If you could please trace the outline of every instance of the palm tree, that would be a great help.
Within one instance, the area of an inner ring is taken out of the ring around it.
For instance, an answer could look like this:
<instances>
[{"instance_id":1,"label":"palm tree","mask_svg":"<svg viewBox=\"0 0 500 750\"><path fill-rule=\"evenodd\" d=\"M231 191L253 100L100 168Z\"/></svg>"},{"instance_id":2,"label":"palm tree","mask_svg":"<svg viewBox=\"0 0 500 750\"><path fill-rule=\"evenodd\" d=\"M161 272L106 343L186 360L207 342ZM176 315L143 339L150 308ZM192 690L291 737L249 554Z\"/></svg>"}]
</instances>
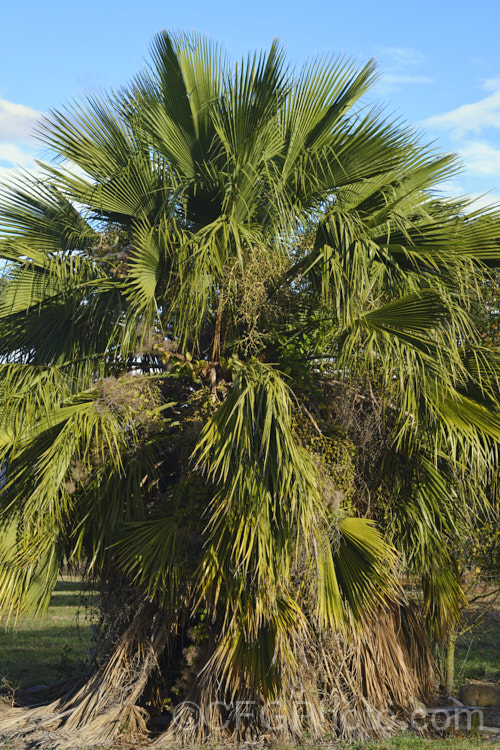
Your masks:
<instances>
[{"instance_id":1,"label":"palm tree","mask_svg":"<svg viewBox=\"0 0 500 750\"><path fill-rule=\"evenodd\" d=\"M436 186L456 169L456 162L421 146L414 133L359 102L374 80L374 64L359 68L344 59L319 59L298 71L287 65L278 45L233 67L218 46L200 37L159 34L152 47L152 65L123 90L48 115L38 133L55 158L4 191L1 204L3 278L0 290L0 460L7 473L1 496L0 604L2 612L45 611L63 560L80 564L101 585L100 659L86 681L40 717L65 732L85 727L85 741L107 741L123 727L145 728L147 715L166 705L175 711L170 733L257 732L284 714L288 734L320 733L334 724L321 709L326 700L331 713L355 708L363 718L355 727L341 718L340 737L380 735L401 723L372 712L394 706L410 708L431 689L431 665L418 612L401 591L401 566L422 577L425 613L437 631L459 611L462 593L454 575L451 548L461 510L471 504L471 489L490 478L500 435L497 355L482 347L470 314L488 266L498 262L498 213L473 213L464 202L437 199ZM33 713L13 708L0 728L27 732ZM204 722L193 717L185 699L203 707ZM253 716L237 714L242 701L253 702ZM310 706L306 717L296 711L300 700Z\"/></svg>"}]
</instances>

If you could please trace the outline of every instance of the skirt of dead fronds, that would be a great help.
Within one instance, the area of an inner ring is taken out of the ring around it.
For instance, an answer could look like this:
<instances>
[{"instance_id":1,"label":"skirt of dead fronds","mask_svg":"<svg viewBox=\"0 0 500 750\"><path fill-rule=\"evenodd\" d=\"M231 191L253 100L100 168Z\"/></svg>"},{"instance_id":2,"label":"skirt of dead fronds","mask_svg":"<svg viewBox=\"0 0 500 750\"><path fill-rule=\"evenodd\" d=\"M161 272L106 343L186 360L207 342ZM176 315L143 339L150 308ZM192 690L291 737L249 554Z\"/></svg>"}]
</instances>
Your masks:
<instances>
[{"instance_id":1,"label":"skirt of dead fronds","mask_svg":"<svg viewBox=\"0 0 500 750\"><path fill-rule=\"evenodd\" d=\"M377 738L382 739L408 727L413 712L421 711L433 688L433 669L426 636L418 613L410 604L382 612L361 631L353 629L349 636L322 632L296 642L296 669L286 675L280 691L272 701L250 693L245 685L230 696L222 691L208 669L204 670L186 694L187 700L175 707L168 730L154 740L154 746L167 747L219 740L239 744L249 740L300 741L306 733L311 739L334 738L349 742ZM89 746L113 742L120 733L145 739L149 714L141 703L168 640L168 632L160 616L145 607L135 618L121 638L109 661L75 693L48 704L29 708L0 704L0 738L14 740L20 737L41 748Z\"/></svg>"},{"instance_id":2,"label":"skirt of dead fronds","mask_svg":"<svg viewBox=\"0 0 500 750\"><path fill-rule=\"evenodd\" d=\"M159 748L180 744L186 746L219 738L239 746L245 742L301 742L305 735L312 740L333 739L351 742L386 738L413 725L421 727L422 712L434 688L433 664L426 635L420 615L412 605L398 606L381 613L361 631L353 628L348 636L323 632L296 644L296 670L283 681L281 693L272 700L253 698L243 686L237 694L221 694L208 673L197 684L187 700L176 707L170 727L153 743Z\"/></svg>"}]
</instances>

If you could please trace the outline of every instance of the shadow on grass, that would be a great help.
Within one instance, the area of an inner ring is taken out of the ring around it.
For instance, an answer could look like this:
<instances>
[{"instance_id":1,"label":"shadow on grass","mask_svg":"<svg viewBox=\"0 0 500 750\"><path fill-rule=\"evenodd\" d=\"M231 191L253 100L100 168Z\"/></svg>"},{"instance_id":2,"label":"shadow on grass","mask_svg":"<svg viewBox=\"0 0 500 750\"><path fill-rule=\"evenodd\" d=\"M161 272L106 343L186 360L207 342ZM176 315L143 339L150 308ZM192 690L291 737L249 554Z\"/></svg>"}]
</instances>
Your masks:
<instances>
[{"instance_id":1,"label":"shadow on grass","mask_svg":"<svg viewBox=\"0 0 500 750\"><path fill-rule=\"evenodd\" d=\"M52 595L50 602L50 607L71 607L75 609L82 607L91 606L93 597L89 594L82 595L78 593L73 594L69 593L67 594Z\"/></svg>"},{"instance_id":2,"label":"shadow on grass","mask_svg":"<svg viewBox=\"0 0 500 750\"><path fill-rule=\"evenodd\" d=\"M456 667L457 679L460 684L472 679L500 680L500 620L492 618L469 635L464 636L457 642L456 657Z\"/></svg>"},{"instance_id":3,"label":"shadow on grass","mask_svg":"<svg viewBox=\"0 0 500 750\"><path fill-rule=\"evenodd\" d=\"M38 629L8 630L0 631L0 679L14 687L29 687L41 684L48 684L74 676L82 671L88 649L90 626L63 626L56 624Z\"/></svg>"},{"instance_id":4,"label":"shadow on grass","mask_svg":"<svg viewBox=\"0 0 500 750\"><path fill-rule=\"evenodd\" d=\"M78 593L87 591L91 592L96 590L96 585L92 583L85 583L84 586L80 580L60 579L56 583L54 591L57 592L67 592Z\"/></svg>"},{"instance_id":5,"label":"shadow on grass","mask_svg":"<svg viewBox=\"0 0 500 750\"><path fill-rule=\"evenodd\" d=\"M84 587L79 580L58 580L50 601L50 608L57 607L66 607L83 608L91 605L96 589L95 585L86 583Z\"/></svg>"},{"instance_id":6,"label":"shadow on grass","mask_svg":"<svg viewBox=\"0 0 500 750\"><path fill-rule=\"evenodd\" d=\"M50 684L59 680L68 678L80 672L87 656L90 634L89 610L84 606L91 603L92 593L87 586L83 592L81 580L63 579L57 581L47 614L43 620L25 615L15 621L0 623L0 685L8 683L13 687L29 687L41 684Z\"/></svg>"}]
</instances>

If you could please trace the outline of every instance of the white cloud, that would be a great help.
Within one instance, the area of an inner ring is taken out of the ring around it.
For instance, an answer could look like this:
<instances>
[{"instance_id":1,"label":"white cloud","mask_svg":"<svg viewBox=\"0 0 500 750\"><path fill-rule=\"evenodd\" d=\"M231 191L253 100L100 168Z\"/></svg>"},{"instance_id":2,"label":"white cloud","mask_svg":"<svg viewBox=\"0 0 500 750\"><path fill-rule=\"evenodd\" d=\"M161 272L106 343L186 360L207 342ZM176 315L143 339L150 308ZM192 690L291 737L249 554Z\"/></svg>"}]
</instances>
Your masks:
<instances>
[{"instance_id":1,"label":"white cloud","mask_svg":"<svg viewBox=\"0 0 500 750\"><path fill-rule=\"evenodd\" d=\"M500 148L496 148L490 144L484 141L474 141L469 143L465 143L460 149L460 154L464 161L467 171L475 175L496 175L500 176Z\"/></svg>"},{"instance_id":2,"label":"white cloud","mask_svg":"<svg viewBox=\"0 0 500 750\"><path fill-rule=\"evenodd\" d=\"M3 147L8 147L8 153L10 153L11 148L15 148L14 144L0 144L0 186L16 184L20 178L25 179L28 175L39 176L43 173L40 166L36 164L34 160L35 154L21 152L24 156L24 160L18 159L10 165L6 166L7 158L3 163L1 156Z\"/></svg>"},{"instance_id":3,"label":"white cloud","mask_svg":"<svg viewBox=\"0 0 500 750\"><path fill-rule=\"evenodd\" d=\"M433 79L426 75L419 73L415 66L418 66L423 63L424 57L421 53L413 49L396 47L384 47L377 50L378 56L381 62L380 66L382 74L377 86L378 91L384 95L404 86L419 84L430 84L435 83Z\"/></svg>"},{"instance_id":4,"label":"white cloud","mask_svg":"<svg viewBox=\"0 0 500 750\"><path fill-rule=\"evenodd\" d=\"M33 128L40 118L41 113L30 107L0 98L0 181L9 183L15 180L18 168L26 169L31 171L35 169L34 159L35 155L35 144L32 135Z\"/></svg>"},{"instance_id":5,"label":"white cloud","mask_svg":"<svg viewBox=\"0 0 500 750\"><path fill-rule=\"evenodd\" d=\"M424 122L424 126L442 129L452 140L454 149L459 155L465 167L464 179L475 177L475 186L484 184L486 190L483 196L475 192L476 207L485 207L498 201L497 194L486 192L490 188L497 192L500 178L500 78L490 78L482 83L482 87L488 94L476 102L464 104L448 112L430 117Z\"/></svg>"},{"instance_id":6,"label":"white cloud","mask_svg":"<svg viewBox=\"0 0 500 750\"><path fill-rule=\"evenodd\" d=\"M485 80L482 86L483 89L488 90L496 91L496 90L500 89L500 78L491 78L486 80Z\"/></svg>"},{"instance_id":7,"label":"white cloud","mask_svg":"<svg viewBox=\"0 0 500 750\"><path fill-rule=\"evenodd\" d=\"M0 166L0 191L3 186L7 185L11 185L15 183L18 173L17 169L5 167Z\"/></svg>"},{"instance_id":8,"label":"white cloud","mask_svg":"<svg viewBox=\"0 0 500 750\"><path fill-rule=\"evenodd\" d=\"M0 191L5 186L16 184L21 173L19 166L11 165L13 166L5 166L0 163ZM37 171L36 165L28 165L22 168L25 175L27 172L34 173ZM0 151L2 145L0 143Z\"/></svg>"},{"instance_id":9,"label":"white cloud","mask_svg":"<svg viewBox=\"0 0 500 750\"><path fill-rule=\"evenodd\" d=\"M387 58L395 65L400 66L416 65L422 63L425 57L418 51L411 48L389 47L384 47L377 50L380 57Z\"/></svg>"},{"instance_id":10,"label":"white cloud","mask_svg":"<svg viewBox=\"0 0 500 750\"><path fill-rule=\"evenodd\" d=\"M29 141L34 126L42 114L35 110L22 104L17 104L0 98L0 140L23 142Z\"/></svg>"},{"instance_id":11,"label":"white cloud","mask_svg":"<svg viewBox=\"0 0 500 750\"><path fill-rule=\"evenodd\" d=\"M459 182L452 180L447 180L436 184L435 189L439 193L441 198L459 198L464 196L464 191L462 187Z\"/></svg>"},{"instance_id":12,"label":"white cloud","mask_svg":"<svg viewBox=\"0 0 500 750\"><path fill-rule=\"evenodd\" d=\"M474 103L461 105L457 108L446 113L435 115L427 119L424 124L430 127L436 127L451 131L451 135L456 138L460 138L472 132L478 134L487 128L500 128L500 79L491 79L482 86L493 93Z\"/></svg>"},{"instance_id":13,"label":"white cloud","mask_svg":"<svg viewBox=\"0 0 500 750\"><path fill-rule=\"evenodd\" d=\"M29 167L33 165L33 151L25 147L24 148L17 144L9 142L0 142L0 162L6 162L23 167Z\"/></svg>"},{"instance_id":14,"label":"white cloud","mask_svg":"<svg viewBox=\"0 0 500 750\"><path fill-rule=\"evenodd\" d=\"M492 193L479 194L473 193L468 196L473 201L469 209L474 211L489 208L487 209L495 208L498 210L500 206L500 195Z\"/></svg>"},{"instance_id":15,"label":"white cloud","mask_svg":"<svg viewBox=\"0 0 500 750\"><path fill-rule=\"evenodd\" d=\"M439 183L436 187L439 197L443 199L461 199L471 201L467 209L467 212L475 211L488 208L496 207L500 207L500 196L492 191L481 193L466 190L464 185L460 181L454 180L448 180Z\"/></svg>"},{"instance_id":16,"label":"white cloud","mask_svg":"<svg viewBox=\"0 0 500 750\"><path fill-rule=\"evenodd\" d=\"M434 79L426 76L413 75L386 74L388 75L383 75L382 79L384 83L391 84L429 84L434 83Z\"/></svg>"}]
</instances>

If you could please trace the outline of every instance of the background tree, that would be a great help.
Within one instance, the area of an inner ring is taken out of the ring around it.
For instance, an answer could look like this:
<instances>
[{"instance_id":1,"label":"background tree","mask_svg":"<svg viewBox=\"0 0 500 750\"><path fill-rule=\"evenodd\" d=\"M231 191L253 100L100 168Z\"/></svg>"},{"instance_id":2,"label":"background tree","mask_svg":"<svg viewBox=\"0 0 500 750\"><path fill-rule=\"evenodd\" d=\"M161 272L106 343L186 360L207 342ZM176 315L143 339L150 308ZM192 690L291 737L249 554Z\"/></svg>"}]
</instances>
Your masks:
<instances>
[{"instance_id":1,"label":"background tree","mask_svg":"<svg viewBox=\"0 0 500 750\"><path fill-rule=\"evenodd\" d=\"M45 610L62 560L79 561L100 582L102 627L100 661L83 685L41 714L13 708L0 725L22 733L47 721L64 733L85 728L85 741L107 741L124 725L145 729L148 715L166 705L177 709L169 735L190 730L203 735L221 726L240 737L263 728L263 714L241 718L236 701L253 701L274 726L284 713L287 734L331 730L340 711L340 737L381 735L403 724L379 710L412 706L433 687L429 653L419 614L403 595L398 574L402 563L422 578L426 619L437 632L459 614L463 593L452 570L451 546L461 512L487 496L470 491L490 481L500 434L496 352L483 346L472 314L489 266L498 262L498 213L466 212L467 203L437 200L432 189L456 168L454 160L424 149L413 133L358 104L375 76L372 62L360 70L342 59L320 60L294 71L277 46L232 68L218 46L201 38L160 34L154 41L151 66L122 91L50 114L40 127L41 139L57 155L39 177L26 177L3 193L1 254L5 262L0 301L1 461L8 473L1 497L4 529L0 562L0 601L4 611ZM183 699L198 703L209 721L184 722ZM357 710L360 720L354 726L345 720L345 709ZM296 712L300 701L310 706L306 718Z\"/></svg>"}]
</instances>

